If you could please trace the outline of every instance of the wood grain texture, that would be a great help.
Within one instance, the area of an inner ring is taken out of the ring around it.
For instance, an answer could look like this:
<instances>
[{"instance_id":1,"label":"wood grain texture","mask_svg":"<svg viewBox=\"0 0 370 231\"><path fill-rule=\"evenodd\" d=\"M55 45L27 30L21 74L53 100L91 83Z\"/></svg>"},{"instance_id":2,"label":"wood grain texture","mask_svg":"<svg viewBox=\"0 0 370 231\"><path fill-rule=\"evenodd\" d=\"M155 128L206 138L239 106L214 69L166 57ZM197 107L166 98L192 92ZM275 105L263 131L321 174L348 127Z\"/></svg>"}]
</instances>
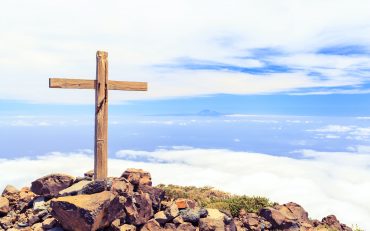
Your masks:
<instances>
[{"instance_id":1,"label":"wood grain texture","mask_svg":"<svg viewBox=\"0 0 370 231\"><path fill-rule=\"evenodd\" d=\"M107 142L108 128L108 62L107 58L108 56L107 52L98 51L96 55L97 62L96 73L96 86L95 108L96 106L95 115L95 147L94 176L95 180L102 180L107 178L107 160L108 152L107 148L108 146Z\"/></svg>"},{"instance_id":2,"label":"wood grain texture","mask_svg":"<svg viewBox=\"0 0 370 231\"><path fill-rule=\"evenodd\" d=\"M77 79L59 78L49 78L49 88L59 88L80 89L95 89L96 87L96 80ZM136 91L147 91L147 83L145 82L120 81L119 81L108 80L108 89L111 90L115 90Z\"/></svg>"},{"instance_id":3,"label":"wood grain texture","mask_svg":"<svg viewBox=\"0 0 370 231\"><path fill-rule=\"evenodd\" d=\"M63 88L82 89L95 89L95 80L75 79L55 78L49 78L49 88Z\"/></svg>"}]
</instances>

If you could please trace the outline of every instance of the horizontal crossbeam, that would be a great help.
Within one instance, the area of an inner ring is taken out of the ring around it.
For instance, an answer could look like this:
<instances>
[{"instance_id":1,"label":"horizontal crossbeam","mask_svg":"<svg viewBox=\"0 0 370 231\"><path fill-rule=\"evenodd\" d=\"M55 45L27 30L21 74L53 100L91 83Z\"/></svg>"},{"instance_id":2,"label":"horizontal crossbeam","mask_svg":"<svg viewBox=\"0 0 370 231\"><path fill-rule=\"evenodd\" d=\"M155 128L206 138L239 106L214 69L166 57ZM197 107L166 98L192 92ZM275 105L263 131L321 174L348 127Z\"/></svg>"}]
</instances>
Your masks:
<instances>
[{"instance_id":1,"label":"horizontal crossbeam","mask_svg":"<svg viewBox=\"0 0 370 231\"><path fill-rule=\"evenodd\" d=\"M81 89L95 89L96 87L96 80L75 79L55 78L49 78L49 88L60 88ZM108 80L108 89L111 90L116 90L137 91L147 91L147 84L148 83L144 82L118 81Z\"/></svg>"}]
</instances>

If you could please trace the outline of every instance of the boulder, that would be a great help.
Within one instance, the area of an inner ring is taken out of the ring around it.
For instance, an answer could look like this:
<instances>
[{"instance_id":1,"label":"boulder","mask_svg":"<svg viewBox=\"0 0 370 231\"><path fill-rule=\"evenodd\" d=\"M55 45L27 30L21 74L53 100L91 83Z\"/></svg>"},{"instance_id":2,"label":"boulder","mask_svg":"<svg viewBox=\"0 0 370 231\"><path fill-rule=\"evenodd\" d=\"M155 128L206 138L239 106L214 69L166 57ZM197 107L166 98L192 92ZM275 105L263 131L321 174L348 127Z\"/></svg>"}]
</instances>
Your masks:
<instances>
[{"instance_id":1,"label":"boulder","mask_svg":"<svg viewBox=\"0 0 370 231\"><path fill-rule=\"evenodd\" d=\"M165 196L165 191L161 189L145 185L142 184L138 186L138 192L147 193L149 194L152 201L154 211L156 212L160 210L161 203L163 200Z\"/></svg>"},{"instance_id":2,"label":"boulder","mask_svg":"<svg viewBox=\"0 0 370 231\"><path fill-rule=\"evenodd\" d=\"M86 177L93 178L94 176L94 170L90 170L84 173L85 178Z\"/></svg>"},{"instance_id":3,"label":"boulder","mask_svg":"<svg viewBox=\"0 0 370 231\"><path fill-rule=\"evenodd\" d=\"M270 223L271 223L273 229L287 229L299 227L299 224L297 220L291 212L284 206L282 207L278 207L278 209L267 207L269 208L264 208L260 210L259 215L269 222Z\"/></svg>"},{"instance_id":4,"label":"boulder","mask_svg":"<svg viewBox=\"0 0 370 231\"><path fill-rule=\"evenodd\" d=\"M164 211L165 214L169 220L171 220L177 217L178 215L179 217L179 211L176 204L172 203L171 204L167 206L167 207Z\"/></svg>"},{"instance_id":5,"label":"boulder","mask_svg":"<svg viewBox=\"0 0 370 231\"><path fill-rule=\"evenodd\" d=\"M201 218L199 222L199 230L202 231L224 231L226 227L225 226L225 214L216 209L207 209L208 213L208 216L205 218Z\"/></svg>"},{"instance_id":6,"label":"boulder","mask_svg":"<svg viewBox=\"0 0 370 231\"><path fill-rule=\"evenodd\" d=\"M42 196L34 198L32 202L33 204L32 208L33 208L34 211L46 210L47 208L45 201L45 198Z\"/></svg>"},{"instance_id":7,"label":"boulder","mask_svg":"<svg viewBox=\"0 0 370 231\"><path fill-rule=\"evenodd\" d=\"M189 222L193 224L194 225L198 224L200 217L200 216L197 210L193 209L185 209L180 211L180 215L182 218L184 222Z\"/></svg>"},{"instance_id":8,"label":"boulder","mask_svg":"<svg viewBox=\"0 0 370 231\"><path fill-rule=\"evenodd\" d=\"M5 197L0 196L0 216L3 216L7 214L10 210L9 204L9 200Z\"/></svg>"},{"instance_id":9,"label":"boulder","mask_svg":"<svg viewBox=\"0 0 370 231\"><path fill-rule=\"evenodd\" d=\"M130 183L125 179L121 179L117 178L119 179L113 179L110 191L116 195L124 196L125 197L132 196L134 193L134 188L132 184Z\"/></svg>"},{"instance_id":10,"label":"boulder","mask_svg":"<svg viewBox=\"0 0 370 231\"><path fill-rule=\"evenodd\" d=\"M126 179L137 188L140 185L145 185L152 186L151 176L149 172L143 171L145 170L139 169L130 168L128 169L120 176Z\"/></svg>"},{"instance_id":11,"label":"boulder","mask_svg":"<svg viewBox=\"0 0 370 231\"><path fill-rule=\"evenodd\" d=\"M162 231L162 229L159 223L153 219L150 220L139 230L144 231Z\"/></svg>"},{"instance_id":12,"label":"boulder","mask_svg":"<svg viewBox=\"0 0 370 231\"><path fill-rule=\"evenodd\" d=\"M164 231L177 231L176 225L172 223L168 223L164 225Z\"/></svg>"},{"instance_id":13,"label":"boulder","mask_svg":"<svg viewBox=\"0 0 370 231\"><path fill-rule=\"evenodd\" d=\"M112 179L108 179L102 180L91 181L85 185L83 187L80 192L82 194L92 194L110 190L112 183Z\"/></svg>"},{"instance_id":14,"label":"boulder","mask_svg":"<svg viewBox=\"0 0 370 231\"><path fill-rule=\"evenodd\" d=\"M78 195L74 196L60 197L51 201L52 215L58 220L62 227L68 230L90 231L94 231L101 228L109 226L112 221L124 215L124 210L123 210L125 199L122 197L115 197L113 193L106 191L88 195Z\"/></svg>"},{"instance_id":15,"label":"boulder","mask_svg":"<svg viewBox=\"0 0 370 231\"><path fill-rule=\"evenodd\" d=\"M60 191L69 187L73 184L74 180L74 177L68 175L62 174L51 174L38 179L32 182L31 189L32 192L39 195L46 196L57 196Z\"/></svg>"},{"instance_id":16,"label":"boulder","mask_svg":"<svg viewBox=\"0 0 370 231\"><path fill-rule=\"evenodd\" d=\"M340 230L338 231L347 230L351 230L351 228L350 228L345 225L340 223L337 219L335 215L330 215L328 216L323 218L322 221L323 225L335 230Z\"/></svg>"},{"instance_id":17,"label":"boulder","mask_svg":"<svg viewBox=\"0 0 370 231\"><path fill-rule=\"evenodd\" d=\"M283 205L294 215L294 217L299 220L297 221L304 223L302 222L307 222L309 221L308 214L303 208L303 207L298 204L293 202L289 202L289 203Z\"/></svg>"},{"instance_id":18,"label":"boulder","mask_svg":"<svg viewBox=\"0 0 370 231\"><path fill-rule=\"evenodd\" d=\"M145 193L135 193L133 197L128 197L124 205L127 217L127 221L132 224L137 225L141 225L145 223L151 218L153 217L152 201L151 200L149 194Z\"/></svg>"}]
</instances>

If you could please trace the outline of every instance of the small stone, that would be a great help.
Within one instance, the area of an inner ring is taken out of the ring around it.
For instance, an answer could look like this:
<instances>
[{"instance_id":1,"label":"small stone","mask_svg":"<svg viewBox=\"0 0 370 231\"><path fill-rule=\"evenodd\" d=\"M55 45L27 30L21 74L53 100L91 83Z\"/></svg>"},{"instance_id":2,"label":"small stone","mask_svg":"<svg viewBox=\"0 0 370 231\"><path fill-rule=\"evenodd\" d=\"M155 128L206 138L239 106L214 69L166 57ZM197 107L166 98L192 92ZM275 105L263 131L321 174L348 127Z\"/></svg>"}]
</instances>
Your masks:
<instances>
[{"instance_id":1,"label":"small stone","mask_svg":"<svg viewBox=\"0 0 370 231\"><path fill-rule=\"evenodd\" d=\"M94 176L94 170L90 170L90 171L84 173L84 176L87 177L93 178Z\"/></svg>"},{"instance_id":2,"label":"small stone","mask_svg":"<svg viewBox=\"0 0 370 231\"><path fill-rule=\"evenodd\" d=\"M42 227L42 223L35 223L35 224L31 226L31 229L34 231L44 231L44 228Z\"/></svg>"},{"instance_id":3,"label":"small stone","mask_svg":"<svg viewBox=\"0 0 370 231\"><path fill-rule=\"evenodd\" d=\"M36 223L40 221L40 219L37 215L33 215L35 216L30 217L28 221L28 224L31 226Z\"/></svg>"},{"instance_id":4,"label":"small stone","mask_svg":"<svg viewBox=\"0 0 370 231\"><path fill-rule=\"evenodd\" d=\"M56 226L57 222L58 221L54 218L49 218L45 219L42 223L42 227L45 229L50 229Z\"/></svg>"},{"instance_id":5,"label":"small stone","mask_svg":"<svg viewBox=\"0 0 370 231\"><path fill-rule=\"evenodd\" d=\"M46 210L47 208L45 204L45 198L41 196L42 197L38 197L33 200L33 210L37 211L42 210Z\"/></svg>"},{"instance_id":6,"label":"small stone","mask_svg":"<svg viewBox=\"0 0 370 231\"><path fill-rule=\"evenodd\" d=\"M181 216L176 216L178 217L174 218L172 222L177 225L179 225L183 223L184 223L184 221Z\"/></svg>"},{"instance_id":7,"label":"small stone","mask_svg":"<svg viewBox=\"0 0 370 231\"><path fill-rule=\"evenodd\" d=\"M165 224L169 219L166 215L164 211L160 211L158 212L154 215L154 219L160 224Z\"/></svg>"},{"instance_id":8,"label":"small stone","mask_svg":"<svg viewBox=\"0 0 370 231\"><path fill-rule=\"evenodd\" d=\"M207 217L208 213L207 209L203 208L200 208L198 212L200 217L200 218L204 218Z\"/></svg>"},{"instance_id":9,"label":"small stone","mask_svg":"<svg viewBox=\"0 0 370 231\"><path fill-rule=\"evenodd\" d=\"M127 224L125 224L121 226L120 227L119 231L136 231L136 226Z\"/></svg>"},{"instance_id":10,"label":"small stone","mask_svg":"<svg viewBox=\"0 0 370 231\"><path fill-rule=\"evenodd\" d=\"M0 196L0 216L6 215L10 210L9 204L9 200L5 197Z\"/></svg>"}]
</instances>

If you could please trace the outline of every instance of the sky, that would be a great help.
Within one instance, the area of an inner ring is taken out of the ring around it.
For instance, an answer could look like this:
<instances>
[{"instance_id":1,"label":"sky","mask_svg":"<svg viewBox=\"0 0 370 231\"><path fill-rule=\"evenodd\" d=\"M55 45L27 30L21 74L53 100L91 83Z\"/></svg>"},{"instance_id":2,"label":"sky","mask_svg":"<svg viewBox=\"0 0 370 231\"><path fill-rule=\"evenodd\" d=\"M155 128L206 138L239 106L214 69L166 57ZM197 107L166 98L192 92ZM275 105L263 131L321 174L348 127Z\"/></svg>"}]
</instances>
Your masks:
<instances>
[{"instance_id":1,"label":"sky","mask_svg":"<svg viewBox=\"0 0 370 231\"><path fill-rule=\"evenodd\" d=\"M232 193L266 196L280 203L294 201L304 206L311 217L319 219L329 214L336 214L340 220L350 225L357 224L370 231L370 202L366 194L370 189L370 106L370 2L366 0L280 0L258 0L201 1L189 0L127 1L74 1L72 5L65 1L37 1L4 0L0 17L0 138L0 168L4 174L0 175L0 190L10 183L20 187L29 185L32 180L52 172L63 172L79 176L93 167L94 90L48 89L48 77L95 79L96 50L108 51L109 80L146 81L150 85L147 92L109 91L109 167L111 175L118 175L129 167L143 168L152 172L154 182L187 185L209 185Z\"/></svg>"}]
</instances>

